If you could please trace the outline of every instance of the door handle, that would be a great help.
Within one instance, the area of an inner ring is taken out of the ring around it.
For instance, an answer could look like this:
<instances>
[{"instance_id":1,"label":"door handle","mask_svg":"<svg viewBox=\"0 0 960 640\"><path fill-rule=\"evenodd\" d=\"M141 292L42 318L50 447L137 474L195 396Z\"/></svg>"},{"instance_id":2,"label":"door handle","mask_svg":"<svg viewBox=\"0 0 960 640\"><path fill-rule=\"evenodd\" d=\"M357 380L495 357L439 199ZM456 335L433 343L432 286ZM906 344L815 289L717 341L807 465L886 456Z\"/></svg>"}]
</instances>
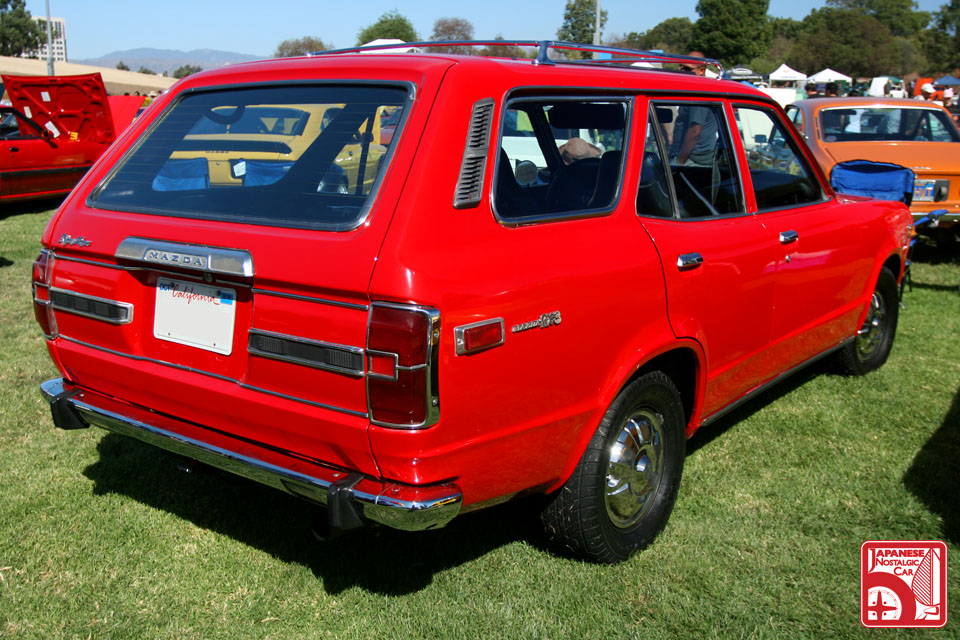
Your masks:
<instances>
[{"instance_id":1,"label":"door handle","mask_svg":"<svg viewBox=\"0 0 960 640\"><path fill-rule=\"evenodd\" d=\"M677 260L677 266L680 271L692 270L700 266L703 262L703 257L698 253L694 252L680 255Z\"/></svg>"},{"instance_id":2,"label":"door handle","mask_svg":"<svg viewBox=\"0 0 960 640\"><path fill-rule=\"evenodd\" d=\"M791 230L788 231L780 232L779 236L779 240L782 245L790 244L797 241L799 237L798 232Z\"/></svg>"},{"instance_id":3,"label":"door handle","mask_svg":"<svg viewBox=\"0 0 960 640\"><path fill-rule=\"evenodd\" d=\"M9 147L9 151L12 152L17 152L19 151L19 147L15 147L11 146L13 147Z\"/></svg>"}]
</instances>

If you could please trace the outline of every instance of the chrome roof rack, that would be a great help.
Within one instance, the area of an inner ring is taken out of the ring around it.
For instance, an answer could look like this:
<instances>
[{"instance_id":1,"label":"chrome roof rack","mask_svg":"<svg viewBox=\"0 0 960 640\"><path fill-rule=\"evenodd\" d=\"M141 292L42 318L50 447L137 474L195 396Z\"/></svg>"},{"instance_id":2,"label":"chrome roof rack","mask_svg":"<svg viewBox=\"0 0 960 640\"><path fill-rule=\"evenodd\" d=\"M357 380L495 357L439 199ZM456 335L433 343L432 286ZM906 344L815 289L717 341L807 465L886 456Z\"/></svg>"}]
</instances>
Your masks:
<instances>
[{"instance_id":1,"label":"chrome roof rack","mask_svg":"<svg viewBox=\"0 0 960 640\"><path fill-rule=\"evenodd\" d=\"M550 65L563 64L605 66L624 66L628 68L637 68L674 71L676 70L646 65L666 64L687 65L705 65L715 70L718 77L723 75L723 66L718 60L692 56L560 41L546 40L452 40L444 41L408 42L388 43L308 53L308 57L350 53L357 53L395 49L427 49L435 47L520 47L537 49L537 54L532 60L537 64ZM566 60L563 52L567 51L608 54L610 58L577 60ZM636 67L636 63L646 63ZM551 58L550 50L555 52Z\"/></svg>"}]
</instances>

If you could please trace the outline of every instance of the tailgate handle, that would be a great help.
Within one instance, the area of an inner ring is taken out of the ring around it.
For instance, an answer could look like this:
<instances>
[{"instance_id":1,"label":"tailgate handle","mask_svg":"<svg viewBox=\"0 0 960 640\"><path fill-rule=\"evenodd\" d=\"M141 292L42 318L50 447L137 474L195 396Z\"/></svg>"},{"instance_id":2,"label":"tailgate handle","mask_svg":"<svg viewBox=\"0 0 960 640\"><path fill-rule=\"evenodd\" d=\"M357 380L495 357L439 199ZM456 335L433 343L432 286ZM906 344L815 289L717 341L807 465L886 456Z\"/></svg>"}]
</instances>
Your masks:
<instances>
[{"instance_id":1,"label":"tailgate handle","mask_svg":"<svg viewBox=\"0 0 960 640\"><path fill-rule=\"evenodd\" d=\"M252 277L254 273L252 256L247 250L232 249L163 241L132 237L128 237L121 242L114 254L115 258L155 264L162 266L175 267L242 277Z\"/></svg>"},{"instance_id":2,"label":"tailgate handle","mask_svg":"<svg viewBox=\"0 0 960 640\"><path fill-rule=\"evenodd\" d=\"M797 241L799 237L798 233L792 229L788 231L780 232L779 236L779 240L782 245L790 244Z\"/></svg>"},{"instance_id":3,"label":"tailgate handle","mask_svg":"<svg viewBox=\"0 0 960 640\"><path fill-rule=\"evenodd\" d=\"M677 266L680 271L692 270L700 266L703 262L703 257L698 253L694 252L680 255L677 260Z\"/></svg>"}]
</instances>

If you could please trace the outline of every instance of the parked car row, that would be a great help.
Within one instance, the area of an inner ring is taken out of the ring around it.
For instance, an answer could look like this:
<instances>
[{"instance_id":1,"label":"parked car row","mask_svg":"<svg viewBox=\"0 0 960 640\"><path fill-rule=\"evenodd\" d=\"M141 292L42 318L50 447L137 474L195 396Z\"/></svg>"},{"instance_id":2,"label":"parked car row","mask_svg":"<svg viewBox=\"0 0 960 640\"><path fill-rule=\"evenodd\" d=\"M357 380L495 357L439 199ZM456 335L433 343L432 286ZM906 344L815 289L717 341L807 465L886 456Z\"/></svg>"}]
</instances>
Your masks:
<instances>
[{"instance_id":1,"label":"parked car row","mask_svg":"<svg viewBox=\"0 0 960 640\"><path fill-rule=\"evenodd\" d=\"M3 75L1 94L5 90L11 104L0 109L0 202L60 196L67 194L117 136L134 118L145 98L137 96L108 96L99 73L75 76L21 76Z\"/></svg>"},{"instance_id":2,"label":"parked car row","mask_svg":"<svg viewBox=\"0 0 960 640\"><path fill-rule=\"evenodd\" d=\"M543 525L556 546L597 562L619 562L650 543L665 526L678 493L687 438L805 365L829 355L853 375L882 366L893 344L912 217L903 203L836 195L803 139L771 98L741 84L629 63L702 64L704 59L533 41L540 51L536 60L428 53L357 55L350 51L232 66L190 75L155 103L82 179L47 226L33 271L34 311L61 376L41 386L58 428L101 427L239 474L324 507L328 533L374 524L406 530L433 529L461 514L532 494L543 495ZM628 58L626 66L554 60L553 51L594 49ZM341 167L342 188L328 188L332 166ZM750 121L758 132L750 149L741 124Z\"/></svg>"}]
</instances>

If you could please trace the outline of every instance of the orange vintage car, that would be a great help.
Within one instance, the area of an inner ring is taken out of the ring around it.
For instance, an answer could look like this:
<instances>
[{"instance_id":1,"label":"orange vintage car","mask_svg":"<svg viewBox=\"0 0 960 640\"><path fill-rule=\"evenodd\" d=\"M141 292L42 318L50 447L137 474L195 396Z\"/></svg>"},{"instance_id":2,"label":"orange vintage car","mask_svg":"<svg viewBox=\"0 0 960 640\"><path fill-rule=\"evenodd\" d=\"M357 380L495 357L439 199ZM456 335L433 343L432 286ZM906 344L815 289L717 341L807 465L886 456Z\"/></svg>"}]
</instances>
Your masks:
<instances>
[{"instance_id":1,"label":"orange vintage car","mask_svg":"<svg viewBox=\"0 0 960 640\"><path fill-rule=\"evenodd\" d=\"M816 98L796 102L787 107L787 114L808 143L822 169L829 176L836 163L857 159L894 163L912 168L916 177L911 212L917 217L936 209L947 209L936 232L938 241L957 240L960 227L957 222L960 217L960 134L948 111L935 103L916 100L880 98Z\"/></svg>"}]
</instances>

